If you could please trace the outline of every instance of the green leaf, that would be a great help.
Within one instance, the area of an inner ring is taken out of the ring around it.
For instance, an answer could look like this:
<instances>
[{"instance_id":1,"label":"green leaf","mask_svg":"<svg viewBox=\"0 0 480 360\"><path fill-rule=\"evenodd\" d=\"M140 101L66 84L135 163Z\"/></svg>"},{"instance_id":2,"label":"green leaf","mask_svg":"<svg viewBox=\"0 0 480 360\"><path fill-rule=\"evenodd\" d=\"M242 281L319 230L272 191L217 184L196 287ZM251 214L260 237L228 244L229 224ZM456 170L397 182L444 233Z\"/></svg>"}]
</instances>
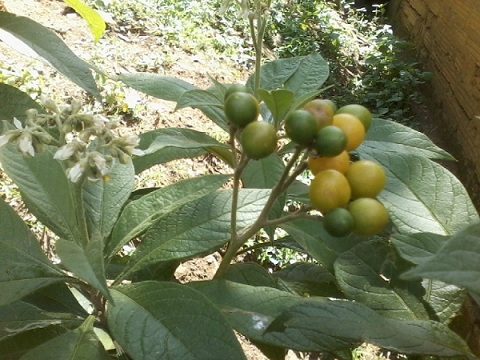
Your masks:
<instances>
[{"instance_id":1,"label":"green leaf","mask_svg":"<svg viewBox=\"0 0 480 360\"><path fill-rule=\"evenodd\" d=\"M146 154L142 156L133 158L133 162L135 169L135 173L138 174L154 165L168 162L173 160L185 158L192 158L197 157L205 153L204 148L186 148L186 149L174 147L165 147L160 150L150 154ZM176 136L178 133L178 129L174 128L164 128L143 133L139 135L140 141L138 148L144 151L147 150L159 135L170 136ZM186 129L182 130L182 135L188 138L197 136L197 132L193 130Z\"/></svg>"},{"instance_id":2,"label":"green leaf","mask_svg":"<svg viewBox=\"0 0 480 360\"><path fill-rule=\"evenodd\" d=\"M401 320L428 320L429 316L423 300L424 290L420 282L408 282L399 280L398 276L401 270L405 265L400 264L392 247L382 241L371 241L361 243L349 250L339 255L335 263L335 272L338 283L341 289L349 299L362 303L384 316Z\"/></svg>"},{"instance_id":3,"label":"green leaf","mask_svg":"<svg viewBox=\"0 0 480 360\"><path fill-rule=\"evenodd\" d=\"M463 340L446 326L437 322L416 320L404 321L392 319L385 319L372 310L358 303L347 301L321 301L310 299L288 309L271 323L263 336L266 341L308 351L336 351L355 346L362 342L367 342L398 353L443 356L473 356Z\"/></svg>"},{"instance_id":4,"label":"green leaf","mask_svg":"<svg viewBox=\"0 0 480 360\"><path fill-rule=\"evenodd\" d=\"M102 17L94 10L83 2L79 0L64 0L67 4L75 10L81 17L85 19L91 31L94 36L94 41L97 42L103 34L106 28L106 25Z\"/></svg>"},{"instance_id":5,"label":"green leaf","mask_svg":"<svg viewBox=\"0 0 480 360\"><path fill-rule=\"evenodd\" d=\"M123 206L128 199L134 187L135 183L134 169L132 163L125 164L121 164L117 162L111 167L108 181L89 182L85 182L83 186L83 194L85 214L90 237L100 236L103 238L107 238L111 231L121 211Z\"/></svg>"},{"instance_id":6,"label":"green leaf","mask_svg":"<svg viewBox=\"0 0 480 360\"><path fill-rule=\"evenodd\" d=\"M58 161L53 159L54 149L47 150L32 157L23 156L12 143L0 148L0 161L5 171L18 187L27 206L36 218L53 231L60 237L76 242L80 237L75 214L75 204L72 194L72 184L66 177L64 169Z\"/></svg>"},{"instance_id":7,"label":"green leaf","mask_svg":"<svg viewBox=\"0 0 480 360\"><path fill-rule=\"evenodd\" d=\"M0 342L0 354L7 360L13 360L20 359L22 355L23 355L32 349L48 341L65 333L68 330L61 326L50 326L46 328L38 328L33 330L22 332L15 336L10 337Z\"/></svg>"},{"instance_id":8,"label":"green leaf","mask_svg":"<svg viewBox=\"0 0 480 360\"><path fill-rule=\"evenodd\" d=\"M107 318L109 328L114 338L131 357L136 360L168 358L175 359L245 359L243 352L231 328L221 314L210 301L196 291L183 285L168 282L156 282L150 281L122 287L116 287L112 292L116 306L107 306Z\"/></svg>"},{"instance_id":9,"label":"green leaf","mask_svg":"<svg viewBox=\"0 0 480 360\"><path fill-rule=\"evenodd\" d=\"M342 252L357 243L359 241L354 237L348 237L339 242L339 239L331 236L323 229L322 222L319 220L301 219L282 224L279 226L284 230L309 254L321 265L333 274L333 265L337 256L337 252ZM339 245L339 249L334 247Z\"/></svg>"},{"instance_id":10,"label":"green leaf","mask_svg":"<svg viewBox=\"0 0 480 360\"><path fill-rule=\"evenodd\" d=\"M222 129L228 132L229 128L228 121L223 109L223 97L221 100L217 95L217 94L209 90L194 89L185 92L178 101L177 104L176 110L188 107L199 109L210 119Z\"/></svg>"},{"instance_id":11,"label":"green leaf","mask_svg":"<svg viewBox=\"0 0 480 360\"><path fill-rule=\"evenodd\" d=\"M106 360L110 358L93 330L93 325L95 320L94 316L89 316L79 328L69 331L38 346L22 356L21 360L48 360L52 359L52 354L55 354L55 358L61 359L78 360L88 359L95 360Z\"/></svg>"},{"instance_id":12,"label":"green leaf","mask_svg":"<svg viewBox=\"0 0 480 360\"><path fill-rule=\"evenodd\" d=\"M194 256L211 252L222 246L231 238L231 226L230 228L232 192L228 190L218 190L196 200L184 204L160 219L150 228L133 254L122 277L123 278L132 272L136 272L144 267L158 262L187 259ZM238 201L237 226L239 231L251 225L257 218L268 198L270 191L257 189L242 189L239 193Z\"/></svg>"},{"instance_id":13,"label":"green leaf","mask_svg":"<svg viewBox=\"0 0 480 360\"><path fill-rule=\"evenodd\" d=\"M362 158L374 160L385 167L387 175L387 182L384 190L379 194L379 198L388 208L393 223L397 231L402 234L408 234L429 232L441 235L452 234L464 227L468 223L478 219L478 214L465 188L455 176L442 166L427 158L402 153L380 152L361 147L360 153Z\"/></svg>"},{"instance_id":14,"label":"green leaf","mask_svg":"<svg viewBox=\"0 0 480 360\"><path fill-rule=\"evenodd\" d=\"M414 264L418 264L422 263L437 252L440 248L450 237L450 236L441 235L430 233L400 234L394 233L391 238L392 243L395 247L401 257Z\"/></svg>"},{"instance_id":15,"label":"green leaf","mask_svg":"<svg viewBox=\"0 0 480 360\"><path fill-rule=\"evenodd\" d=\"M263 335L268 326L274 319L291 306L301 303L302 298L287 292L269 287L254 286L223 280L212 280L201 282L191 282L188 286L192 287L206 296L221 310L231 324L233 328L249 338L260 342L264 340Z\"/></svg>"},{"instance_id":16,"label":"green leaf","mask_svg":"<svg viewBox=\"0 0 480 360\"><path fill-rule=\"evenodd\" d=\"M480 223L476 223L471 225L454 235L442 246L438 252L412 270L405 273L402 277L408 279L412 279L420 277L439 280L449 284L457 285L465 288L469 291L480 295L480 286L478 281L480 273L480 262L478 261L480 254Z\"/></svg>"},{"instance_id":17,"label":"green leaf","mask_svg":"<svg viewBox=\"0 0 480 360\"><path fill-rule=\"evenodd\" d=\"M366 134L366 137L361 147L369 147L368 154L381 153L387 153L411 155L425 157L433 159L454 160L454 158L448 153L434 144L427 136L409 127L393 121L374 118L371 126Z\"/></svg>"},{"instance_id":18,"label":"green leaf","mask_svg":"<svg viewBox=\"0 0 480 360\"><path fill-rule=\"evenodd\" d=\"M87 63L75 55L65 43L53 32L36 22L26 17L18 16L5 12L0 12L0 28L13 35L14 39L6 34L0 34L0 38L5 42L17 50L22 52L22 48L18 45L22 43L49 62L55 69L67 77L76 84L92 94L98 99L101 97L91 72L91 66Z\"/></svg>"},{"instance_id":19,"label":"green leaf","mask_svg":"<svg viewBox=\"0 0 480 360\"><path fill-rule=\"evenodd\" d=\"M330 352L352 348L366 341L382 348L405 354L430 354L438 356L472 355L463 340L444 325L430 321L403 321L383 318L374 311L361 304L344 300L329 301L323 298L303 298L272 288L251 286L220 280L189 283L189 285L205 295L220 308L234 328L252 340L302 351L311 351Z\"/></svg>"},{"instance_id":20,"label":"green leaf","mask_svg":"<svg viewBox=\"0 0 480 360\"><path fill-rule=\"evenodd\" d=\"M313 54L312 55L274 60L262 66L261 75L260 88L268 90L274 90L284 88L291 91L298 97L315 90L319 89L321 85L325 82L329 74L329 69L328 64L320 54ZM249 79L247 85L253 82L254 73Z\"/></svg>"},{"instance_id":21,"label":"green leaf","mask_svg":"<svg viewBox=\"0 0 480 360\"><path fill-rule=\"evenodd\" d=\"M43 310L43 311L59 313L70 313L78 316L84 318L88 315L84 308L79 303L65 283L56 283L42 288L33 293L28 295L21 300L33 305Z\"/></svg>"},{"instance_id":22,"label":"green leaf","mask_svg":"<svg viewBox=\"0 0 480 360\"><path fill-rule=\"evenodd\" d=\"M216 190L229 179L230 175L207 175L201 177L184 180L178 182L164 188L159 189L144 196L137 200L130 202L123 210L112 232L112 237L110 242L107 247L107 254L112 255L119 251L122 246L135 237L140 235L163 217L187 204L196 200Z\"/></svg>"},{"instance_id":23,"label":"green leaf","mask_svg":"<svg viewBox=\"0 0 480 360\"><path fill-rule=\"evenodd\" d=\"M465 291L457 286L446 284L443 282L435 280L425 280L422 282L425 289L424 300L431 306L432 317L437 319L443 323L448 323L459 311L464 301L465 295ZM391 239L392 243L401 257L414 264L422 264L435 254L448 240L451 237L428 233L418 233L409 235L394 234Z\"/></svg>"},{"instance_id":24,"label":"green leaf","mask_svg":"<svg viewBox=\"0 0 480 360\"><path fill-rule=\"evenodd\" d=\"M37 240L23 221L1 198L0 200L0 247L3 251L0 251L0 306L9 304L41 288L57 282L68 280L68 278L63 272L51 263L44 253Z\"/></svg>"},{"instance_id":25,"label":"green leaf","mask_svg":"<svg viewBox=\"0 0 480 360\"><path fill-rule=\"evenodd\" d=\"M246 263L238 263L230 265L224 273L221 278L225 280L231 281L254 286L263 286L275 288L277 287L277 283L267 270L257 263L251 262Z\"/></svg>"},{"instance_id":26,"label":"green leaf","mask_svg":"<svg viewBox=\"0 0 480 360\"><path fill-rule=\"evenodd\" d=\"M257 161L250 161L245 168L242 175L242 182L245 188L272 189L279 181L285 169L285 165L282 159L277 154L273 154L265 158ZM279 218L283 213L286 198L285 194L281 194L273 205L269 213L268 218L270 220ZM272 240L273 240L276 227L268 227L264 229Z\"/></svg>"},{"instance_id":27,"label":"green leaf","mask_svg":"<svg viewBox=\"0 0 480 360\"><path fill-rule=\"evenodd\" d=\"M316 264L299 262L292 264L281 270L274 273L274 277L279 278L287 288L302 296L322 296L327 297L342 298L343 294L338 289L335 277L325 268Z\"/></svg>"},{"instance_id":28,"label":"green leaf","mask_svg":"<svg viewBox=\"0 0 480 360\"><path fill-rule=\"evenodd\" d=\"M131 87L148 95L164 100L177 102L181 97L185 91L192 90L196 88L195 86L183 80L168 76L164 76L148 73L134 73L130 74L127 73L118 75L115 79L122 82Z\"/></svg>"},{"instance_id":29,"label":"green leaf","mask_svg":"<svg viewBox=\"0 0 480 360\"><path fill-rule=\"evenodd\" d=\"M64 267L75 275L100 291L106 298L111 300L111 298L106 279L104 267L103 252L103 242L99 239L93 239L84 247L82 247L76 243L58 238L55 243L56 251Z\"/></svg>"},{"instance_id":30,"label":"green leaf","mask_svg":"<svg viewBox=\"0 0 480 360\"><path fill-rule=\"evenodd\" d=\"M23 122L26 117L26 111L30 109L36 109L40 113L44 112L40 105L33 100L29 95L22 91L12 86L6 84L0 83L0 96L2 99L2 105L0 108L0 120L7 120L11 121L14 117L18 119ZM1 131L1 124L0 126L0 133Z\"/></svg>"},{"instance_id":31,"label":"green leaf","mask_svg":"<svg viewBox=\"0 0 480 360\"><path fill-rule=\"evenodd\" d=\"M291 91L283 89L269 91L264 89L259 89L259 95L260 99L264 102L270 111L274 120L275 125L278 126L280 122L283 118L292 105L294 98L294 93Z\"/></svg>"},{"instance_id":32,"label":"green leaf","mask_svg":"<svg viewBox=\"0 0 480 360\"><path fill-rule=\"evenodd\" d=\"M188 129L178 128L170 128L168 132L156 130L155 131L157 135L150 144L147 149L143 150L145 154L151 154L159 151L165 148L170 147L184 149L194 149L199 148L206 149L213 147L229 148L229 146L221 143L203 132ZM166 130L165 128L160 130Z\"/></svg>"},{"instance_id":33,"label":"green leaf","mask_svg":"<svg viewBox=\"0 0 480 360\"><path fill-rule=\"evenodd\" d=\"M84 320L72 314L64 313L57 313L47 312L31 304L22 301L18 301L8 305L0 307L0 341L26 331L56 325L61 325L66 327L79 326Z\"/></svg>"},{"instance_id":34,"label":"green leaf","mask_svg":"<svg viewBox=\"0 0 480 360\"><path fill-rule=\"evenodd\" d=\"M444 283L444 282L435 280L425 279L421 282L426 290L424 298L425 300L431 308L432 313L431 318L439 321L444 324L449 324L453 318L460 314L461 309L467 295L465 290L454 285Z\"/></svg>"},{"instance_id":35,"label":"green leaf","mask_svg":"<svg viewBox=\"0 0 480 360\"><path fill-rule=\"evenodd\" d=\"M276 185L284 172L285 166L281 158L275 154L273 154L261 160L254 161L250 161L245 168L241 178L243 184L246 188L269 189Z\"/></svg>"}]
</instances>

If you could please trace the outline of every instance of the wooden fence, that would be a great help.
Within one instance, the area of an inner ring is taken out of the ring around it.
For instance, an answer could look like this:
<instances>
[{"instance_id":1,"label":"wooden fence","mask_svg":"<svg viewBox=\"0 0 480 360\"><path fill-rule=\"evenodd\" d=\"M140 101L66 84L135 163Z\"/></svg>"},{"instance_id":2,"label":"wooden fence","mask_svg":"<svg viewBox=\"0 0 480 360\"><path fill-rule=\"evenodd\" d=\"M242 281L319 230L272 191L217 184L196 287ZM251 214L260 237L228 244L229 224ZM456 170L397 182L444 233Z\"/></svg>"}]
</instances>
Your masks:
<instances>
[{"instance_id":1,"label":"wooden fence","mask_svg":"<svg viewBox=\"0 0 480 360\"><path fill-rule=\"evenodd\" d=\"M390 0L389 13L394 25L394 30L398 35L408 38L416 44L419 58L425 69L434 73L429 86L430 99L433 105L434 115L451 136L449 141L454 143L457 152L463 159L459 166L461 179L467 186L478 206L480 202L480 49L480 0Z\"/></svg>"}]
</instances>

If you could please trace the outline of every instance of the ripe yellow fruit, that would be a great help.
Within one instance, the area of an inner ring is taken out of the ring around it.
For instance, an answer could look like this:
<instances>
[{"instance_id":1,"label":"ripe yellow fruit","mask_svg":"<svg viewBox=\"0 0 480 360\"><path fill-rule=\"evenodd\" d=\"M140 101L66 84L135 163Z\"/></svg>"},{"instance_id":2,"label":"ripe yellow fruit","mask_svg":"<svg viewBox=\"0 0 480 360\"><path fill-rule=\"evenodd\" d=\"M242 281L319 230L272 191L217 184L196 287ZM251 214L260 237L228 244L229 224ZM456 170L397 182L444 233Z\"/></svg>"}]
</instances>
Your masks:
<instances>
[{"instance_id":1,"label":"ripe yellow fruit","mask_svg":"<svg viewBox=\"0 0 480 360\"><path fill-rule=\"evenodd\" d=\"M312 205L318 210L324 214L328 212L329 210L340 207L345 207L349 202L351 195L351 191L350 186L345 176L337 170L329 169L320 172L316 174L309 187L309 198Z\"/></svg>"},{"instance_id":2,"label":"ripe yellow fruit","mask_svg":"<svg viewBox=\"0 0 480 360\"><path fill-rule=\"evenodd\" d=\"M303 109L309 111L315 118L317 125L317 129L320 129L324 127L332 124L333 118L335 111L336 107L334 103L330 100L322 99L315 99L306 103L303 107Z\"/></svg>"},{"instance_id":3,"label":"ripe yellow fruit","mask_svg":"<svg viewBox=\"0 0 480 360\"><path fill-rule=\"evenodd\" d=\"M347 143L345 148L347 151L351 151L357 148L363 141L365 137L365 128L361 121L356 117L350 114L337 114L333 117L333 121L332 125L338 127L343 130L347 138Z\"/></svg>"},{"instance_id":4,"label":"ripe yellow fruit","mask_svg":"<svg viewBox=\"0 0 480 360\"><path fill-rule=\"evenodd\" d=\"M371 125L372 121L372 115L370 111L365 107L361 105L357 104L351 104L343 106L336 111L336 114L345 113L347 113L355 116L362 122L364 126L366 131L368 130Z\"/></svg>"},{"instance_id":5,"label":"ripe yellow fruit","mask_svg":"<svg viewBox=\"0 0 480 360\"><path fill-rule=\"evenodd\" d=\"M350 164L350 159L349 154L345 151L336 156L332 157L325 157L321 156L315 157L309 157L307 162L309 169L312 173L314 175L321 171L329 169L333 169L338 171L344 174L348 171Z\"/></svg>"},{"instance_id":6,"label":"ripe yellow fruit","mask_svg":"<svg viewBox=\"0 0 480 360\"><path fill-rule=\"evenodd\" d=\"M360 198L353 201L348 205L347 209L352 215L354 219L354 226L352 232L358 235L371 236L378 234L385 228L389 220L389 215L387 210L381 202L375 199L369 198Z\"/></svg>"},{"instance_id":7,"label":"ripe yellow fruit","mask_svg":"<svg viewBox=\"0 0 480 360\"><path fill-rule=\"evenodd\" d=\"M367 160L360 160L351 164L346 174L347 179L350 185L352 192L352 198L375 198L383 189L386 183L386 175L385 171L381 165L373 161Z\"/></svg>"}]
</instances>

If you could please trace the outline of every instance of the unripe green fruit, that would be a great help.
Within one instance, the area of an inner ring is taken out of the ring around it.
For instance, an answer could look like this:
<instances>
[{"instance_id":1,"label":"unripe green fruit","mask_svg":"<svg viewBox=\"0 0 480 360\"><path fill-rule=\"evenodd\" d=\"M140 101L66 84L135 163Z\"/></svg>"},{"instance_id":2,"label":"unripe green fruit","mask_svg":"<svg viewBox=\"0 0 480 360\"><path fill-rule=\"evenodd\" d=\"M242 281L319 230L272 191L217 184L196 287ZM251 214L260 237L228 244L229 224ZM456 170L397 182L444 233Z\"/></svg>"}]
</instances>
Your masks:
<instances>
[{"instance_id":1,"label":"unripe green fruit","mask_svg":"<svg viewBox=\"0 0 480 360\"><path fill-rule=\"evenodd\" d=\"M316 136L317 128L317 124L315 118L309 111L305 110L296 110L288 114L285 120L285 131L288 137L293 141L301 145L306 146L311 145Z\"/></svg>"},{"instance_id":2,"label":"unripe green fruit","mask_svg":"<svg viewBox=\"0 0 480 360\"><path fill-rule=\"evenodd\" d=\"M345 150L345 147L347 143L347 138L344 132L340 128L330 125L320 129L317 133L314 141L313 146L320 156L333 157L338 155Z\"/></svg>"},{"instance_id":3,"label":"unripe green fruit","mask_svg":"<svg viewBox=\"0 0 480 360\"><path fill-rule=\"evenodd\" d=\"M237 92L249 93L249 90L245 85L241 84L231 84L227 89L224 96L224 100L225 100L232 94L236 92Z\"/></svg>"},{"instance_id":4,"label":"unripe green fruit","mask_svg":"<svg viewBox=\"0 0 480 360\"><path fill-rule=\"evenodd\" d=\"M254 121L256 122L249 123L243 130L241 134L240 141L243 150L246 155L253 159L261 159L267 157L275 151L278 139L274 125L263 121Z\"/></svg>"},{"instance_id":5,"label":"unripe green fruit","mask_svg":"<svg viewBox=\"0 0 480 360\"><path fill-rule=\"evenodd\" d=\"M227 118L231 123L240 127L244 127L258 118L260 111L260 107L258 102L256 98L252 95L248 93L240 92L235 92L226 98L224 105L224 110Z\"/></svg>"},{"instance_id":6,"label":"unripe green fruit","mask_svg":"<svg viewBox=\"0 0 480 360\"><path fill-rule=\"evenodd\" d=\"M355 221L351 213L347 209L343 208L336 208L327 212L324 217L323 222L324 227L327 232L331 235L337 237L342 237L350 234L354 227Z\"/></svg>"}]
</instances>

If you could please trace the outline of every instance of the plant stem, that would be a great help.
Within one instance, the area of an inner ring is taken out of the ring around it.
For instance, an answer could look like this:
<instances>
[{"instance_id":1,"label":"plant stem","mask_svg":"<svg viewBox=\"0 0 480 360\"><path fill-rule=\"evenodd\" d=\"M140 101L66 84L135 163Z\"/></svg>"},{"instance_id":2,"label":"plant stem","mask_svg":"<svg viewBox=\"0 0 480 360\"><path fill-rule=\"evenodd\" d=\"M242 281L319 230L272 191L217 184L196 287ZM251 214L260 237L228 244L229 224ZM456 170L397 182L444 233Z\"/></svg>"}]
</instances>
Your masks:
<instances>
[{"instance_id":1,"label":"plant stem","mask_svg":"<svg viewBox=\"0 0 480 360\"><path fill-rule=\"evenodd\" d=\"M232 225L232 237L218 269L215 275L216 278L222 276L242 245L251 237L268 224L269 224L268 215L272 207L277 199L286 188L286 184L290 184L298 174L300 169L304 169L305 165L301 165L289 176L290 171L304 150L298 147L288 162L282 175L279 181L272 190L269 197L256 221L241 234L237 234L236 224L236 213L237 209L233 207L233 198L232 201L232 215L231 219L235 221ZM281 222L277 219L272 221L272 225L277 225L282 222L289 221L304 215L308 208L306 208L300 212L295 212L296 215L291 214L284 217ZM238 196L239 188L236 191L236 196ZM235 225L235 234L233 231ZM234 189L234 196L235 194L235 187Z\"/></svg>"},{"instance_id":2,"label":"plant stem","mask_svg":"<svg viewBox=\"0 0 480 360\"><path fill-rule=\"evenodd\" d=\"M81 176L83 177L76 183L72 185L72 189L74 196L75 211L76 219L76 223L78 227L80 237L79 242L81 245L86 246L89 242L89 237L87 223L85 215L85 211L83 199L83 185L85 180L86 180L85 176Z\"/></svg>"}]
</instances>

